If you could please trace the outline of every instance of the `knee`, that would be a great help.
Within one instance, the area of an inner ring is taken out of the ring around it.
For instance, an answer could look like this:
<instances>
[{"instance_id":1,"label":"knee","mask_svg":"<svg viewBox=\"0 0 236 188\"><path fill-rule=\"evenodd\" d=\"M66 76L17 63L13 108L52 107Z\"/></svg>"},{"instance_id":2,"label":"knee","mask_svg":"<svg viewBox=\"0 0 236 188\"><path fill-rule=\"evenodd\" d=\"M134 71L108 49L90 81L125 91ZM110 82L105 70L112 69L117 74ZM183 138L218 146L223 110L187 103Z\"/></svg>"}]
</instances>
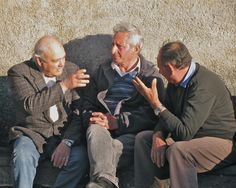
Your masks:
<instances>
[{"instance_id":1,"label":"knee","mask_svg":"<svg viewBox=\"0 0 236 188\"><path fill-rule=\"evenodd\" d=\"M169 157L174 156L172 157L182 155L184 156L185 154L185 150L186 148L184 146L183 142L176 142L174 143L168 147L167 152L166 150L166 154L167 158L171 158Z\"/></svg>"},{"instance_id":2,"label":"knee","mask_svg":"<svg viewBox=\"0 0 236 188\"><path fill-rule=\"evenodd\" d=\"M136 147L138 148L145 145L149 145L151 143L152 137L152 131L143 131L139 133L138 133L135 138L135 149Z\"/></svg>"},{"instance_id":3,"label":"knee","mask_svg":"<svg viewBox=\"0 0 236 188\"><path fill-rule=\"evenodd\" d=\"M144 152L148 152L150 150L152 143L152 133L154 132L150 131L145 131L141 132L136 135L135 142L134 152L135 156L139 156Z\"/></svg>"},{"instance_id":4,"label":"knee","mask_svg":"<svg viewBox=\"0 0 236 188\"><path fill-rule=\"evenodd\" d=\"M13 152L13 161L16 162L24 164L30 164L36 166L38 162L38 160L40 156L35 146L29 138L20 138L15 141Z\"/></svg>"},{"instance_id":5,"label":"knee","mask_svg":"<svg viewBox=\"0 0 236 188\"><path fill-rule=\"evenodd\" d=\"M101 125L94 124L90 126L89 126L87 130L86 135L87 139L95 138L98 137L98 138L102 137L106 134L108 135L110 134L108 130L107 130L103 127L99 126Z\"/></svg>"}]
</instances>

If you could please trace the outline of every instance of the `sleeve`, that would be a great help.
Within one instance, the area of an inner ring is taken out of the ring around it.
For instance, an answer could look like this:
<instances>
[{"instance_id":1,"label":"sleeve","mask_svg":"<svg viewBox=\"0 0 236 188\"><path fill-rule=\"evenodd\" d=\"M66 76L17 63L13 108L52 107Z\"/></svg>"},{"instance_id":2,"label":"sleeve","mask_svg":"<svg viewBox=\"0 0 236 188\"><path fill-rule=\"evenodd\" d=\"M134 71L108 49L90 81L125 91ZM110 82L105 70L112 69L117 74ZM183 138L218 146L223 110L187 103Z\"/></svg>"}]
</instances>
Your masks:
<instances>
[{"instance_id":1,"label":"sleeve","mask_svg":"<svg viewBox=\"0 0 236 188\"><path fill-rule=\"evenodd\" d=\"M210 114L215 101L215 95L211 93L205 89L197 88L196 87L191 89L187 95L188 95L185 102L184 100L184 105L183 110L180 116L180 117L175 116L171 111L167 109L160 114L160 119L157 124L155 128L155 131L159 131L171 133L171 137L176 141L188 140L192 139L197 132L203 125L205 121L206 121Z\"/></svg>"},{"instance_id":2,"label":"sleeve","mask_svg":"<svg viewBox=\"0 0 236 188\"><path fill-rule=\"evenodd\" d=\"M82 117L83 125L85 129L88 127L89 123L90 120L89 120L92 114L92 112L98 111L98 108L96 104L97 99L97 95L98 91L96 83L96 78L92 77L91 76L89 85L85 88L83 98L82 113Z\"/></svg>"},{"instance_id":3,"label":"sleeve","mask_svg":"<svg viewBox=\"0 0 236 188\"><path fill-rule=\"evenodd\" d=\"M70 108L71 106L72 113L71 113L69 118L70 120L69 124L64 134L63 139L67 139L75 141L77 140L80 141L85 134L84 131L82 124L81 113L81 99L78 94L78 93L75 89L71 91L73 96L72 101Z\"/></svg>"}]
</instances>

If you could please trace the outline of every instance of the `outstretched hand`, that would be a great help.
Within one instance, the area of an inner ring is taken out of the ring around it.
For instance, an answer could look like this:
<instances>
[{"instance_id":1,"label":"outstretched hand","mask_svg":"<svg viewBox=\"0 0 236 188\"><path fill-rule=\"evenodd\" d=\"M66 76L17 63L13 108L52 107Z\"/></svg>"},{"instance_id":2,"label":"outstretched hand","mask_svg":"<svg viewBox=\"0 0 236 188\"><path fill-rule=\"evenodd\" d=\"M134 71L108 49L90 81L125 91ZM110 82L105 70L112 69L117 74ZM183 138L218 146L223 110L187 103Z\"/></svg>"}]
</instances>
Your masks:
<instances>
[{"instance_id":1,"label":"outstretched hand","mask_svg":"<svg viewBox=\"0 0 236 188\"><path fill-rule=\"evenodd\" d=\"M133 81L133 83L136 88L140 93L142 95L143 95L150 104L154 110L158 105L159 107L161 103L158 96L157 83L157 81L155 77L152 82L151 88L148 88L137 76Z\"/></svg>"},{"instance_id":2,"label":"outstretched hand","mask_svg":"<svg viewBox=\"0 0 236 188\"><path fill-rule=\"evenodd\" d=\"M89 77L91 77L87 74L86 73L86 69L78 69L75 73L70 75L64 79L61 83L61 85L64 90L77 88L78 87L85 87L89 82Z\"/></svg>"}]
</instances>

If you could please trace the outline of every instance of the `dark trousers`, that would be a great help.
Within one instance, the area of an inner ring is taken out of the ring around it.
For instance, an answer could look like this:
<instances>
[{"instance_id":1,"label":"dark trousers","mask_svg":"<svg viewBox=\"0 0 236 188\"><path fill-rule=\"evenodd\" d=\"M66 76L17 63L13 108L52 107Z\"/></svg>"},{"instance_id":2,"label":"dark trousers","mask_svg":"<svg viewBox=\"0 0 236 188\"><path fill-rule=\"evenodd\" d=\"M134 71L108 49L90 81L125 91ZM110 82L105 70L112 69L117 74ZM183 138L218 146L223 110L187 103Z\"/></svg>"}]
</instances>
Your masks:
<instances>
[{"instance_id":1,"label":"dark trousers","mask_svg":"<svg viewBox=\"0 0 236 188\"><path fill-rule=\"evenodd\" d=\"M232 141L230 140L213 137L205 137L193 139L189 141L181 141L172 143L166 150L166 162L165 167L159 168L152 162L151 157L151 151L152 139L153 131L143 131L136 136L135 145L135 188L146 188L150 187L153 183L155 176L160 179L165 179L170 177L171 188L198 188L197 173L201 173L231 165L232 163L236 162L236 151Z\"/></svg>"}]
</instances>

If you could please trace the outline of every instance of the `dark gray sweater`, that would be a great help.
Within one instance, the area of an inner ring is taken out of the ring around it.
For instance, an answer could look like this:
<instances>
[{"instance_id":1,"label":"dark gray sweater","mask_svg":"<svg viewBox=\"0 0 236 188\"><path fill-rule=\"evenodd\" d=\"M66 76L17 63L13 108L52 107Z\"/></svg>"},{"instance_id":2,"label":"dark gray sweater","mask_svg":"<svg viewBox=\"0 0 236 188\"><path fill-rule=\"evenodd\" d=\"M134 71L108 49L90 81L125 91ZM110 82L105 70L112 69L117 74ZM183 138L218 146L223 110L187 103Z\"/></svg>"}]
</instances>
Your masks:
<instances>
[{"instance_id":1,"label":"dark gray sweater","mask_svg":"<svg viewBox=\"0 0 236 188\"><path fill-rule=\"evenodd\" d=\"M236 121L235 121L233 105L230 94L223 82L216 74L197 64L196 70L186 88L168 83L167 90L166 102L165 104L168 110L163 111L160 115L160 120L155 127L155 131L162 131L166 133L171 133L171 137L176 141L187 140L194 138L208 136L228 139L232 139L236 130Z\"/></svg>"}]
</instances>

